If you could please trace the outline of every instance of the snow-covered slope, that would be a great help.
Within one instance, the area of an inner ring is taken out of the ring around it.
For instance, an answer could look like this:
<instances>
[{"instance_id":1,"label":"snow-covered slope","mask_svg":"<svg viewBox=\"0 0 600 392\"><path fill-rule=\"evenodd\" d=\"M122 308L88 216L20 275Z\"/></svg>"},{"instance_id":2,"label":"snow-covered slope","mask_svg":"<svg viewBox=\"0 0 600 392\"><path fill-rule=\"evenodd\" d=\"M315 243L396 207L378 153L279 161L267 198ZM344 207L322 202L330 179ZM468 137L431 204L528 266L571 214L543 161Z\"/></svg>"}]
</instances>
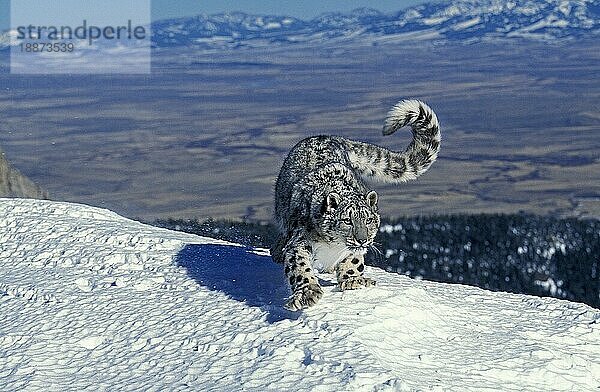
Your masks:
<instances>
[{"instance_id":1,"label":"snow-covered slope","mask_svg":"<svg viewBox=\"0 0 600 392\"><path fill-rule=\"evenodd\" d=\"M324 274L325 296L316 307L302 313L288 313L280 307L287 292L281 268L263 253L206 238L146 226L101 209L72 204L18 199L0 199L0 390L81 391L158 390L317 390L322 391L383 390L558 390L597 391L600 386L600 311L584 305L553 299L490 292L471 287L417 281L369 267L366 273L378 280L378 287L342 293L336 289L330 276Z\"/></svg>"}]
</instances>

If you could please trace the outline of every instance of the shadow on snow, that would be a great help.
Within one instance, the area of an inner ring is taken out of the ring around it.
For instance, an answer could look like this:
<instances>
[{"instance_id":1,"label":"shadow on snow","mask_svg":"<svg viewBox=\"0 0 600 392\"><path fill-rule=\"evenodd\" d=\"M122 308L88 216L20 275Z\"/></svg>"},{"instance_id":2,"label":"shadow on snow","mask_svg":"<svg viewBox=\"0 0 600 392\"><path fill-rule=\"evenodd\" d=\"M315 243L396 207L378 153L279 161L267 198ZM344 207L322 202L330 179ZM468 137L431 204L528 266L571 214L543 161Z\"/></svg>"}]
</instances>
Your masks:
<instances>
[{"instance_id":1,"label":"shadow on snow","mask_svg":"<svg viewBox=\"0 0 600 392\"><path fill-rule=\"evenodd\" d=\"M233 299L244 303L249 306L259 308L267 314L267 321L271 323L285 319L296 319L300 315L296 312L290 312L282 307L290 293L284 274L282 265L276 263L268 256L257 254L250 248L238 246L207 244L188 244L177 254L176 261L178 265L186 268L188 275L194 279L197 283L211 290L220 291Z\"/></svg>"}]
</instances>

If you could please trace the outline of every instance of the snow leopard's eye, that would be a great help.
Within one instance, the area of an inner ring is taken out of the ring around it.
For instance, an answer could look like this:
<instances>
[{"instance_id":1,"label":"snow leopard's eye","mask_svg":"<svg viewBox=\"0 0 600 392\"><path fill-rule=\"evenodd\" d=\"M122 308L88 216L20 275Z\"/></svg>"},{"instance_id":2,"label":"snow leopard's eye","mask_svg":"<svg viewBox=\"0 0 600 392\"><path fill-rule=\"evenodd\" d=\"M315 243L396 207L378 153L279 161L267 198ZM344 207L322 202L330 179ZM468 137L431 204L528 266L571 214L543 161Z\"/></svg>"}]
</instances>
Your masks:
<instances>
[{"instance_id":1,"label":"snow leopard's eye","mask_svg":"<svg viewBox=\"0 0 600 392\"><path fill-rule=\"evenodd\" d=\"M344 218L346 219L342 219L342 223L349 226L352 225L352 220L349 218Z\"/></svg>"},{"instance_id":2,"label":"snow leopard's eye","mask_svg":"<svg viewBox=\"0 0 600 392\"><path fill-rule=\"evenodd\" d=\"M372 224L374 221L375 220L371 217L367 217L369 218L366 218L365 223L368 225Z\"/></svg>"}]
</instances>

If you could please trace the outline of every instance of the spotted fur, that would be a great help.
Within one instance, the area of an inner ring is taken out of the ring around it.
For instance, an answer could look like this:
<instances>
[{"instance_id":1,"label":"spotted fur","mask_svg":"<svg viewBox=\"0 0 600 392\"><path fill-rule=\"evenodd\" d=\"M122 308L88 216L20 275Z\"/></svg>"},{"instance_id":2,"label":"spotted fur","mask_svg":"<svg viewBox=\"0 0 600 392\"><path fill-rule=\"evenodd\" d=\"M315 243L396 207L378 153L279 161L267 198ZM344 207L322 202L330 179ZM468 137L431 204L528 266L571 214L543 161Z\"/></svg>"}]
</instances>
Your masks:
<instances>
[{"instance_id":1,"label":"spotted fur","mask_svg":"<svg viewBox=\"0 0 600 392\"><path fill-rule=\"evenodd\" d=\"M388 135L409 124L412 128L414 138L404 152L392 151L375 145L335 136L319 136L306 138L293 147L284 162L276 182L275 197L275 216L281 230L280 236L271 251L274 260L282 263L293 294L286 305L289 310L298 310L312 306L320 299L323 293L315 274L315 268L336 273L338 284L342 290L374 285L375 281L364 276L364 255L372 245L380 224L376 192L368 188L365 182L372 180L391 183L399 183L416 178L425 172L436 159L440 146L440 134L438 120L431 108L422 102L414 100L405 100L392 107L385 120L383 134Z\"/></svg>"}]
</instances>

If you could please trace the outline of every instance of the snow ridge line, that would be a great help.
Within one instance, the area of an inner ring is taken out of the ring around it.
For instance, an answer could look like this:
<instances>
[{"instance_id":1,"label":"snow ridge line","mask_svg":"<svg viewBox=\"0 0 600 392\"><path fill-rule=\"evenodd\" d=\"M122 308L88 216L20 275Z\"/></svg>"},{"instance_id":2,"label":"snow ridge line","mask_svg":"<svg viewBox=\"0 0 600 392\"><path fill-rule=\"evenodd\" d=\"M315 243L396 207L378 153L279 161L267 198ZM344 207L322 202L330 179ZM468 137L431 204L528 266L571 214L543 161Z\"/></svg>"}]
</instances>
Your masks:
<instances>
[{"instance_id":1,"label":"snow ridge line","mask_svg":"<svg viewBox=\"0 0 600 392\"><path fill-rule=\"evenodd\" d=\"M312 390L331 391L498 390L558 390L597 391L600 386L600 310L585 305L561 300L495 292L467 286L420 281L367 266L368 274L378 280L378 286L347 292L337 291L332 275L322 274L324 299L314 308L299 314L287 314L280 306L288 292L282 269L265 254L210 239L152 228L115 215L107 220L107 212L87 206L28 200L0 200L0 362L0 390L47 390L48 386L67 391L119 390L136 388L142 390ZM58 301L44 307L44 293L52 293Z\"/></svg>"}]
</instances>

